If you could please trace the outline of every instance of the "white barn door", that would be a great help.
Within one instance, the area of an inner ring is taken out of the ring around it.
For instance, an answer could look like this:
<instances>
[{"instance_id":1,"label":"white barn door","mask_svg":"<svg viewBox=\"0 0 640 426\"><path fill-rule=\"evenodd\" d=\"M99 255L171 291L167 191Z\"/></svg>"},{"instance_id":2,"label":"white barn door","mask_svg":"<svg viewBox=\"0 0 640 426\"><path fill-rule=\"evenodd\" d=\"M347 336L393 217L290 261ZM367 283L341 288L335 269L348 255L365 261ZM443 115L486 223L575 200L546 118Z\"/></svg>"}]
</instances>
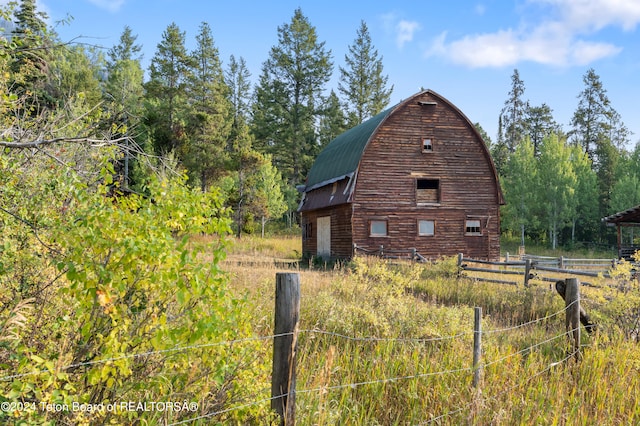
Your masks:
<instances>
[{"instance_id":1,"label":"white barn door","mask_svg":"<svg viewBox=\"0 0 640 426\"><path fill-rule=\"evenodd\" d=\"M326 216L322 217L317 217L317 255L325 259L329 259L331 252L331 216Z\"/></svg>"}]
</instances>

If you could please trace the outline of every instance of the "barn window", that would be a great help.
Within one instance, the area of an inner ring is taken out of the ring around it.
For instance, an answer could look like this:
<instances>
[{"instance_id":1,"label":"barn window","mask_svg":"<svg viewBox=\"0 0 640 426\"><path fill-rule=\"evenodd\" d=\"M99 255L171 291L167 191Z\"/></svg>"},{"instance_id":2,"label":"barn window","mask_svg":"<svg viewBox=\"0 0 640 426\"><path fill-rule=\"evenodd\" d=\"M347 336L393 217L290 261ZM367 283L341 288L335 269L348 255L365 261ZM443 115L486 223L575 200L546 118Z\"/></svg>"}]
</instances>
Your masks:
<instances>
[{"instance_id":1,"label":"barn window","mask_svg":"<svg viewBox=\"0 0 640 426\"><path fill-rule=\"evenodd\" d=\"M470 235L481 235L481 229L480 220L466 220L465 225L465 234Z\"/></svg>"},{"instance_id":2,"label":"barn window","mask_svg":"<svg viewBox=\"0 0 640 426\"><path fill-rule=\"evenodd\" d=\"M440 187L438 179L416 179L416 199L417 203L440 203Z\"/></svg>"},{"instance_id":3,"label":"barn window","mask_svg":"<svg viewBox=\"0 0 640 426\"><path fill-rule=\"evenodd\" d=\"M387 221L385 220L371 220L370 223L370 236L387 236Z\"/></svg>"},{"instance_id":4,"label":"barn window","mask_svg":"<svg viewBox=\"0 0 640 426\"><path fill-rule=\"evenodd\" d=\"M435 232L435 222L432 220L419 220L418 223L418 234L421 236L433 236Z\"/></svg>"},{"instance_id":5,"label":"barn window","mask_svg":"<svg viewBox=\"0 0 640 426\"><path fill-rule=\"evenodd\" d=\"M302 226L302 237L303 241L307 240L312 238L312 223L310 222L308 222Z\"/></svg>"},{"instance_id":6,"label":"barn window","mask_svg":"<svg viewBox=\"0 0 640 426\"><path fill-rule=\"evenodd\" d=\"M422 151L423 153L432 152L433 150L433 142L431 138L423 138L422 141Z\"/></svg>"}]
</instances>

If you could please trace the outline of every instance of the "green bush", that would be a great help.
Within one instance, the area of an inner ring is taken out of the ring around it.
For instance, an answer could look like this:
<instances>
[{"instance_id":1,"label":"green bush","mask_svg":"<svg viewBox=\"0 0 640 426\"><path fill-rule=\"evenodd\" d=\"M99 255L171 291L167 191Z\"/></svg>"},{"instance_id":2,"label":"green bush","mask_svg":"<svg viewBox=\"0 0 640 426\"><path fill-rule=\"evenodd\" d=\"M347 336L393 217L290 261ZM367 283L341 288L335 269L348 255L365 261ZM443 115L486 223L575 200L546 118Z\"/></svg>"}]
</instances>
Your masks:
<instances>
[{"instance_id":1,"label":"green bush","mask_svg":"<svg viewBox=\"0 0 640 426\"><path fill-rule=\"evenodd\" d=\"M219 264L225 255L225 238L231 224L216 192L202 193L187 187L183 178L151 178L145 195L119 195L113 185L109 160L102 166L100 186L87 187L76 174L60 174L54 167L22 168L19 161L9 156L0 158L0 180L6 183L0 193L1 204L9 214L0 215L3 237L0 253L0 284L3 290L0 318L0 402L34 405L35 409L0 411L0 422L26 423L79 424L179 421L222 409L257 392L255 375L264 375L266 366L252 364L258 343L229 344L225 342L251 335L251 330L243 311L243 303L232 296ZM190 404L188 410L132 410L118 404L123 401L138 403L175 402ZM263 406L229 413L237 422L268 415ZM200 252L189 244L189 236L203 233L218 236ZM89 412L73 408L73 404L99 408L115 404L115 408ZM210 261L200 261L204 254Z\"/></svg>"}]
</instances>

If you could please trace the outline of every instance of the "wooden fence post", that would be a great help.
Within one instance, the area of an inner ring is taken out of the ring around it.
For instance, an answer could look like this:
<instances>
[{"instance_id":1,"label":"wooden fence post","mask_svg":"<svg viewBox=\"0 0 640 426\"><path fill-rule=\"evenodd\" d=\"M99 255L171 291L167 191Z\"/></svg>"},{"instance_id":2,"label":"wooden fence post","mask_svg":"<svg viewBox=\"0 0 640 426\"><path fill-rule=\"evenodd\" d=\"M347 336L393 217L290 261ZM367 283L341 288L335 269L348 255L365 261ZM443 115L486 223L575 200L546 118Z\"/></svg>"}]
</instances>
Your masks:
<instances>
[{"instance_id":1,"label":"wooden fence post","mask_svg":"<svg viewBox=\"0 0 640 426\"><path fill-rule=\"evenodd\" d=\"M580 289L579 280L576 278L569 278L565 280L566 285L565 292L566 319L565 323L567 332L571 332L573 350L576 360L580 360L580 310Z\"/></svg>"},{"instance_id":2,"label":"wooden fence post","mask_svg":"<svg viewBox=\"0 0 640 426\"><path fill-rule=\"evenodd\" d=\"M530 273L532 264L531 259L527 258L525 262L524 284L525 288L529 286Z\"/></svg>"},{"instance_id":3,"label":"wooden fence post","mask_svg":"<svg viewBox=\"0 0 640 426\"><path fill-rule=\"evenodd\" d=\"M473 358L473 368L474 372L473 379L473 387L478 389L479 385L481 376L481 351L482 353L481 344L481 327L482 307L474 307L474 335Z\"/></svg>"},{"instance_id":4,"label":"wooden fence post","mask_svg":"<svg viewBox=\"0 0 640 426\"><path fill-rule=\"evenodd\" d=\"M590 334L594 333L597 329L597 324L592 321L592 320L586 312L580 303L579 310L579 317L580 323L584 326L586 331ZM565 304L567 305L566 298L566 284L565 280L560 280L555 283L556 290L561 297L565 300Z\"/></svg>"},{"instance_id":5,"label":"wooden fence post","mask_svg":"<svg viewBox=\"0 0 640 426\"><path fill-rule=\"evenodd\" d=\"M276 273L275 304L275 316L273 360L271 395L272 395L271 406L281 417L281 425L291 426L295 424L295 403L297 335L298 329L300 305L300 279L298 273Z\"/></svg>"}]
</instances>

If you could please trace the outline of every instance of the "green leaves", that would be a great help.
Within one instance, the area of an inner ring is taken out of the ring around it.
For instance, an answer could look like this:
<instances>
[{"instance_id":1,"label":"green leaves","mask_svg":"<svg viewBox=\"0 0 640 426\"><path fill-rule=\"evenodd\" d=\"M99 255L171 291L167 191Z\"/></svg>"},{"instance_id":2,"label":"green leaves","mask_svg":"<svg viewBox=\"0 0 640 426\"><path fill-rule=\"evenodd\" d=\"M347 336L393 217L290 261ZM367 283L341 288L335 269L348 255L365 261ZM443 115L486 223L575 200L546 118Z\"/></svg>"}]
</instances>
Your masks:
<instances>
[{"instance_id":1,"label":"green leaves","mask_svg":"<svg viewBox=\"0 0 640 426\"><path fill-rule=\"evenodd\" d=\"M167 178L151 177L144 195L133 193L126 196L114 191L114 167L108 155L94 165L100 183L98 187L75 183L83 181L79 175L57 173L48 167L22 169L7 161L0 162L0 177L13 176L0 191L0 205L31 216L0 216L3 226L3 242L0 251L0 264L11 266L0 279L8 293L0 296L5 306L15 306L14 315L0 310L0 324L15 324L0 330L0 338L11 329L11 336L12 358L6 358L6 351L0 349L0 375L29 374L21 379L20 393L9 394L12 381L0 382L0 393L17 398L35 398L47 402L114 402L115 395L126 400L162 400L179 395L181 399L199 401L204 388L223 399L241 359L233 355L238 348L212 345L246 329L241 312L243 305L233 301L218 263L224 258L225 237L231 229L228 214L217 191L202 192L188 187L184 176ZM73 412L43 413L62 422L80 422ZM221 379L214 390L204 375L193 376L193 371L201 371ZM192 244L193 235L210 235L207 243ZM22 300L29 305L37 300L37 311L17 304ZM117 413L105 413L104 417L118 423ZM187 348L204 346L197 355ZM184 418L191 413L174 414L174 419Z\"/></svg>"}]
</instances>

